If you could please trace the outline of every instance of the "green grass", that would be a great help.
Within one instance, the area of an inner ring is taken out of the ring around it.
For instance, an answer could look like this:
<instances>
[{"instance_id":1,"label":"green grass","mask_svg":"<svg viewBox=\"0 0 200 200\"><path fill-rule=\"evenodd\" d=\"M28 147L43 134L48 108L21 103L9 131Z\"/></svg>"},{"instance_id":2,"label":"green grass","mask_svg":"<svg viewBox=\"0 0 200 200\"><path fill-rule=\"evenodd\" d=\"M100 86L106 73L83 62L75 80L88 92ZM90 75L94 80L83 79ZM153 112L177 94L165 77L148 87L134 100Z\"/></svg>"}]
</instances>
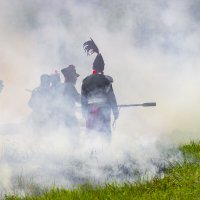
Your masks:
<instances>
[{"instance_id":1,"label":"green grass","mask_svg":"<svg viewBox=\"0 0 200 200\"><path fill-rule=\"evenodd\" d=\"M200 141L196 142L192 142L189 144L183 145L179 148L183 152L184 158L184 162L171 167L165 171L164 178L160 178L156 177L149 181L143 182L138 182L134 184L128 183L122 185L112 184L108 184L104 186L96 186L94 187L89 184L84 185L72 190L67 190L63 188L53 188L49 191L45 191L42 195L34 196L27 196L23 198L20 198L16 196L6 196L5 199L8 200L18 200L22 199L31 200L35 199L42 200L46 199L59 200L68 200L75 199L94 200L101 199L105 200L116 199L128 200L149 199L154 200L162 199L173 200L178 199L183 200L188 199L186 200L200 199Z\"/></svg>"}]
</instances>

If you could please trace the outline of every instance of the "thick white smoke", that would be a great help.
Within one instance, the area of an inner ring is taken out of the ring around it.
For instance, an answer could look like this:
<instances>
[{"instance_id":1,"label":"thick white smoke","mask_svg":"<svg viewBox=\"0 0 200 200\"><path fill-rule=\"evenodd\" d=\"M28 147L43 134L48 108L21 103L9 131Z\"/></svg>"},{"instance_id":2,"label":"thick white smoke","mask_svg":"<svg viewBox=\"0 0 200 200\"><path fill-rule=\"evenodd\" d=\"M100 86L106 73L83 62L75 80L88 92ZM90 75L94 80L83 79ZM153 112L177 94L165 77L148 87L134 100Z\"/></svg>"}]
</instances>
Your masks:
<instances>
[{"instance_id":1,"label":"thick white smoke","mask_svg":"<svg viewBox=\"0 0 200 200\"><path fill-rule=\"evenodd\" d=\"M169 136L176 141L185 141L189 139L198 138L200 110L198 104L200 97L198 90L200 71L198 67L199 61L199 29L198 22L199 18L198 9L200 5L198 1L172 0L165 2L159 0L143 1L132 0L122 1L71 1L65 0L55 1L45 0L41 1L23 0L0 0L0 33L1 37L0 54L0 79L4 81L4 88L0 96L0 137L1 149L0 156L1 160L0 169L0 188L13 191L14 180L21 175L27 179L34 177L38 183L51 183L55 179L58 184L71 185L86 180L92 180L96 183L117 179L121 181L125 180L124 166L128 175L132 168L140 171L143 176L147 170L148 176L155 175L158 171L159 165L163 165L163 154L167 161L171 159L179 160L179 154L166 155L173 142L167 143ZM118 103L142 103L146 101L157 101L157 108L139 108L121 109L116 128L113 132L113 140L110 147L101 148L101 153L91 153L90 143L82 131L79 147L70 143L68 131L64 128L54 131L47 129L36 133L24 124L31 111L27 104L31 94L25 90L32 89L39 85L39 78L41 74L46 73L50 74L56 69L60 69L71 64L77 65L77 70L81 76L76 84L79 91L82 79L91 72L91 68L94 56L87 57L81 46L89 37L93 38L100 50L106 63L105 72L114 78L114 88ZM101 169L106 167L107 173ZM134 180L135 176L127 176ZM74 177L69 176L74 173Z\"/></svg>"},{"instance_id":2,"label":"thick white smoke","mask_svg":"<svg viewBox=\"0 0 200 200\"><path fill-rule=\"evenodd\" d=\"M134 182L141 178L145 180L157 175L162 176L163 172L169 165L177 162L181 162L181 155L174 146L165 140L165 144L161 141L157 135L153 134L146 135L142 134L138 134L133 131L131 136L114 133L111 144L98 134L94 135L88 135L82 131L80 137L74 141L67 129L63 127L54 127L55 129L44 128L36 132L26 125L20 124L14 126L4 127L7 132L1 133L0 138L1 151L0 158L1 156L0 174L1 180L0 185L2 194L10 192L23 195L24 193L35 194L41 192L43 188L50 187L54 185L58 186L62 186L70 188L77 185L86 183L99 184L114 182L122 183L126 181ZM39 184L39 190L37 187Z\"/></svg>"}]
</instances>

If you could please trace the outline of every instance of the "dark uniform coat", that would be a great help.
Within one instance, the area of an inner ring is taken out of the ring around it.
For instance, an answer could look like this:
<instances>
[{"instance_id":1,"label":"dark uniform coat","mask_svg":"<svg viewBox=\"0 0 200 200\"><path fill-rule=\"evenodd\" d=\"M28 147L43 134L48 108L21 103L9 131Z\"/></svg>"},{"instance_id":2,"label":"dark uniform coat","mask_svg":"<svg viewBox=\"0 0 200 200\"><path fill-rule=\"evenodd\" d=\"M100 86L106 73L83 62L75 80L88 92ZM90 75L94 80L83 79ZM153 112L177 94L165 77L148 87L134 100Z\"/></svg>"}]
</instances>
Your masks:
<instances>
[{"instance_id":1,"label":"dark uniform coat","mask_svg":"<svg viewBox=\"0 0 200 200\"><path fill-rule=\"evenodd\" d=\"M115 96L113 91L112 84L113 80L111 77L103 75L104 74L93 74L88 76L83 80L81 92L81 101L83 114L86 120L86 127L90 130L94 130L99 132L103 132L107 134L111 134L111 109L116 120L118 117L119 113Z\"/></svg>"},{"instance_id":2,"label":"dark uniform coat","mask_svg":"<svg viewBox=\"0 0 200 200\"><path fill-rule=\"evenodd\" d=\"M77 91L73 83L69 82L65 82L63 85L63 106L62 104L65 121L65 124L69 127L77 127L79 126L78 121L75 114L75 105L76 103L80 103L80 95Z\"/></svg>"}]
</instances>

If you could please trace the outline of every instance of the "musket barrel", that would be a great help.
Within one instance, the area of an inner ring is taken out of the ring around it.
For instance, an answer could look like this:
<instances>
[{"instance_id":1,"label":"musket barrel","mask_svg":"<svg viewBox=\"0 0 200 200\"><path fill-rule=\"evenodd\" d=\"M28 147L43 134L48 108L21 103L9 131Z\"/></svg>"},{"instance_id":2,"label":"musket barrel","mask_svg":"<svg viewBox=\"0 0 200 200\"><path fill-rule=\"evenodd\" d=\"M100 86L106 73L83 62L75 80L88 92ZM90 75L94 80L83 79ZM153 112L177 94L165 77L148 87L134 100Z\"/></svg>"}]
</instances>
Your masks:
<instances>
[{"instance_id":1,"label":"musket barrel","mask_svg":"<svg viewBox=\"0 0 200 200\"><path fill-rule=\"evenodd\" d=\"M118 105L119 108L126 107L133 107L138 106L149 107L156 106L156 102L148 102L150 103L136 104L124 104Z\"/></svg>"},{"instance_id":2,"label":"musket barrel","mask_svg":"<svg viewBox=\"0 0 200 200\"><path fill-rule=\"evenodd\" d=\"M118 107L129 107L142 106L142 104L120 104L122 105L118 105Z\"/></svg>"}]
</instances>

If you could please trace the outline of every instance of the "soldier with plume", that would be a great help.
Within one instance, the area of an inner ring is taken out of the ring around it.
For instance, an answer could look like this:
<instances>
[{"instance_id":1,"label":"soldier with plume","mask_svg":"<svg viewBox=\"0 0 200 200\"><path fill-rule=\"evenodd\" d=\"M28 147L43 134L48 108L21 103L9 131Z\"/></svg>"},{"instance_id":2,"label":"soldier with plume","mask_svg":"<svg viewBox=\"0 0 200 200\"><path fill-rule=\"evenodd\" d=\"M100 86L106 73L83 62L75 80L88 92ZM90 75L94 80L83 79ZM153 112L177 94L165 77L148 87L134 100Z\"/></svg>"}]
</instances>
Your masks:
<instances>
[{"instance_id":1,"label":"soldier with plume","mask_svg":"<svg viewBox=\"0 0 200 200\"><path fill-rule=\"evenodd\" d=\"M92 74L86 77L83 81L81 91L81 96L82 110L84 117L86 120L86 126L88 130L93 130L104 134L109 137L111 136L111 109L114 116L115 121L118 118L119 112L114 92L112 86L113 80L111 76L104 75L104 61L102 56L99 52L98 48L92 39L83 44L83 46L88 55L96 53L97 55L93 63L93 70Z\"/></svg>"}]
</instances>

